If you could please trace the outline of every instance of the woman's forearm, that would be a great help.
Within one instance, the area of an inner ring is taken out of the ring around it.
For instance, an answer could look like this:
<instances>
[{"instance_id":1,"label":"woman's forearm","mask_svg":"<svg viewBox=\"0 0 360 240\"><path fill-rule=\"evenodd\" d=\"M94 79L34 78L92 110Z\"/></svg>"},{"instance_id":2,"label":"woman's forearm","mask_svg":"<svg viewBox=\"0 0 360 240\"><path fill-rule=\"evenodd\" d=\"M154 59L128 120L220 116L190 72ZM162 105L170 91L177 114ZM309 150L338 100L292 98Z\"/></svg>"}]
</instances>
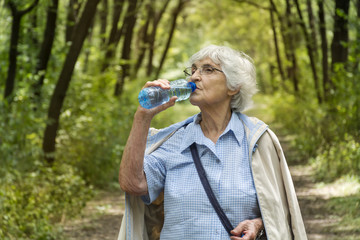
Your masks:
<instances>
[{"instance_id":1,"label":"woman's forearm","mask_svg":"<svg viewBox=\"0 0 360 240\"><path fill-rule=\"evenodd\" d=\"M130 194L137 195L143 195L147 194L148 188L145 174L143 169L144 159L147 137L152 118L158 113L167 109L170 107L174 106L177 97L173 97L166 103L151 109L146 109L139 106L135 114L132 128L126 145L123 154L120 166L119 179L120 186L122 190ZM147 82L144 87L160 87L166 89L170 89L169 80L160 79L152 82Z\"/></svg>"},{"instance_id":2,"label":"woman's forearm","mask_svg":"<svg viewBox=\"0 0 360 240\"><path fill-rule=\"evenodd\" d=\"M144 155L145 151L148 132L152 118L147 115L142 113L141 111L137 111L135 114L133 123L131 131L126 145L123 154L120 166L119 176L119 180L120 186L122 190L130 194L137 195L143 195L147 193L147 188L146 177L143 168Z\"/></svg>"}]
</instances>

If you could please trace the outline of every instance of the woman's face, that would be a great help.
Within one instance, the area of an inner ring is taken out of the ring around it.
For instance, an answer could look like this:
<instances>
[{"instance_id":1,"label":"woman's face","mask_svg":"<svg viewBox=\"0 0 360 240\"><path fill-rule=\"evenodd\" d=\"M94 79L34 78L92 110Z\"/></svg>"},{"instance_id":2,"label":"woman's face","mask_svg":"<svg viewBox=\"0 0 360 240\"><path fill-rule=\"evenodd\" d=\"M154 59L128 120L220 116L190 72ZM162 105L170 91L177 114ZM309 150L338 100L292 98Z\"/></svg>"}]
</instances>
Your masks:
<instances>
[{"instance_id":1,"label":"woman's face","mask_svg":"<svg viewBox=\"0 0 360 240\"><path fill-rule=\"evenodd\" d=\"M205 58L197 62L192 65L193 69L193 73L189 80L196 84L197 88L191 95L190 99L190 103L201 108L206 107L216 107L224 104L229 106L234 91L230 91L227 87L226 82L226 78L224 73L220 71L221 69L220 65L215 64L210 58ZM216 69L218 70L211 69L211 67ZM202 69L202 75L200 72Z\"/></svg>"}]
</instances>

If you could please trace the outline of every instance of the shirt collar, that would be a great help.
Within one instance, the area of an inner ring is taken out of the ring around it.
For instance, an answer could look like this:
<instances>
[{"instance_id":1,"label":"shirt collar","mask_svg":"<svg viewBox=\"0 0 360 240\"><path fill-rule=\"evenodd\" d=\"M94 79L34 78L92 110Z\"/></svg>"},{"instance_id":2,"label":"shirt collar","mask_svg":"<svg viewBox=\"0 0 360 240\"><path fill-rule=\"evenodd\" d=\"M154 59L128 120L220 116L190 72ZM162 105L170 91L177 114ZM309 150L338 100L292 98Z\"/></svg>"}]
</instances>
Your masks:
<instances>
[{"instance_id":1,"label":"shirt collar","mask_svg":"<svg viewBox=\"0 0 360 240\"><path fill-rule=\"evenodd\" d=\"M227 127L221 136L225 134L230 131L232 131L239 145L241 145L241 143L243 139L245 133L244 132L244 127L242 122L239 117L237 113L233 112L231 118Z\"/></svg>"},{"instance_id":2,"label":"shirt collar","mask_svg":"<svg viewBox=\"0 0 360 240\"><path fill-rule=\"evenodd\" d=\"M186 127L183 133L184 135L183 141L180 145L180 150L181 152L190 146L194 142L200 145L205 145L205 141L209 140L207 139L206 139L202 131L199 122L200 124L201 118L201 113L198 114L198 115L194 117L193 121L189 124ZM242 122L239 118L237 114L233 112L230 120L225 130L221 135L220 137L226 134L231 131L235 137L239 145L241 145L242 140L244 136L244 128Z\"/></svg>"},{"instance_id":3,"label":"shirt collar","mask_svg":"<svg viewBox=\"0 0 360 240\"><path fill-rule=\"evenodd\" d=\"M181 152L187 148L193 143L195 142L198 144L203 144L203 139L204 139L202 131L200 126L199 123L201 119L201 113L200 113L195 116L193 120L193 121L188 124L185 128L183 133L184 137L182 141L182 143L180 143L180 150Z\"/></svg>"}]
</instances>

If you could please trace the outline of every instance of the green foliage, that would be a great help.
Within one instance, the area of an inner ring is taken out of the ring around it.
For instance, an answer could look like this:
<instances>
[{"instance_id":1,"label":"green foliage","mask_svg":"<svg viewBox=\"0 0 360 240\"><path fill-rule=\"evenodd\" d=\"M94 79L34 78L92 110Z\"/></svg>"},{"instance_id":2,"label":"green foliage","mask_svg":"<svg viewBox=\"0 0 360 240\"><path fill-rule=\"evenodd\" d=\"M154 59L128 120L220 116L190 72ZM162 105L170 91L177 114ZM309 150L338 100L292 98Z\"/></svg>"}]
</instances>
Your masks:
<instances>
[{"instance_id":1,"label":"green foliage","mask_svg":"<svg viewBox=\"0 0 360 240\"><path fill-rule=\"evenodd\" d=\"M280 124L281 124L281 134L286 135L292 135L296 136L293 140L292 144L296 150L298 158L303 159L308 159L317 153L318 148L319 148L327 143L323 137L323 131L327 128L321 124L323 124L323 120L326 114L322 108L318 106L315 99L299 99L292 95L280 94L276 94L272 103L272 107L274 110L275 117L274 122Z\"/></svg>"},{"instance_id":2,"label":"green foliage","mask_svg":"<svg viewBox=\"0 0 360 240\"><path fill-rule=\"evenodd\" d=\"M58 136L58 144L57 161L65 162L75 167L86 181L91 184L98 187L108 187L117 182L118 176L118 170L121 158L122 152L131 128L133 116L137 105L137 99L133 93L138 93L131 87L125 88L123 96L119 99L112 96L112 88L109 86L114 86L116 77L110 70L107 74L96 77L80 74L77 75L67 98L61 118L62 126Z\"/></svg>"},{"instance_id":3,"label":"green foliage","mask_svg":"<svg viewBox=\"0 0 360 240\"><path fill-rule=\"evenodd\" d=\"M335 139L339 136L341 137L348 133L354 136L358 141L360 138L360 85L358 84L360 79L360 75L355 72L346 68L349 68L349 66L341 64L337 64L335 67L335 73L333 78L334 88L335 89L332 93L328 106L328 114L329 118L333 121L334 125L338 127L334 130L336 134Z\"/></svg>"},{"instance_id":4,"label":"green foliage","mask_svg":"<svg viewBox=\"0 0 360 240\"><path fill-rule=\"evenodd\" d=\"M317 170L317 177L322 180L331 180L335 179L340 176L345 175L349 175L360 176L360 142L356 141L351 135L346 135L343 141L336 142L332 143L331 147L327 149L320 154L315 158L312 159L312 161L315 165Z\"/></svg>"},{"instance_id":5,"label":"green foliage","mask_svg":"<svg viewBox=\"0 0 360 240\"><path fill-rule=\"evenodd\" d=\"M274 121L281 123L284 128L284 134L290 134L296 136L293 141L293 145L297 152L297 156L305 160L312 158L315 165L317 166L319 177L331 180L343 175L349 174L360 175L360 154L359 150L360 126L360 113L359 109L360 99L360 86L355 82L359 81L359 77L346 70L342 64L336 65L336 73L332 78L333 86L333 90L325 103L319 105L314 97L310 95L304 96L299 96L283 94L277 94L273 106L276 120Z\"/></svg>"},{"instance_id":6,"label":"green foliage","mask_svg":"<svg viewBox=\"0 0 360 240\"><path fill-rule=\"evenodd\" d=\"M358 83L360 77L345 69L344 65L336 65L336 74L333 78L335 89L329 100L327 107L327 114L325 119L326 123L324 131L324 136L329 144L321 149L322 151L315 159L315 163L318 167L319 176L328 179L334 179L342 175L351 174L356 176L360 176L360 145L359 141L360 137L360 108L360 87Z\"/></svg>"},{"instance_id":7,"label":"green foliage","mask_svg":"<svg viewBox=\"0 0 360 240\"><path fill-rule=\"evenodd\" d=\"M41 154L41 131L44 126L44 122L40 119L40 114L36 114L32 109L33 105L28 97L20 92L20 93L15 96L14 101L11 106L4 102L0 102L0 147L1 159L0 159L2 166L8 166L22 171L31 168L33 163L30 159L35 159ZM0 174L6 169L2 168L1 167Z\"/></svg>"},{"instance_id":8,"label":"green foliage","mask_svg":"<svg viewBox=\"0 0 360 240\"><path fill-rule=\"evenodd\" d=\"M0 239L58 239L59 229L55 228L54 224L62 219L77 215L91 195L91 189L80 176L74 167L61 162L50 168L42 163L41 138L44 126L42 110L34 111L35 106L30 98L26 95L26 91L19 91L10 106L5 102L0 103L0 160L1 164L0 173Z\"/></svg>"},{"instance_id":9,"label":"green foliage","mask_svg":"<svg viewBox=\"0 0 360 240\"><path fill-rule=\"evenodd\" d=\"M87 187L82 179L75 173L71 167L63 164L55 166L51 168L37 162L33 171L23 172L8 169L4 177L0 179L0 239L57 239L58 231L54 228L52 224L59 221L66 216L75 216L84 206L90 195L91 188Z\"/></svg>"}]
</instances>

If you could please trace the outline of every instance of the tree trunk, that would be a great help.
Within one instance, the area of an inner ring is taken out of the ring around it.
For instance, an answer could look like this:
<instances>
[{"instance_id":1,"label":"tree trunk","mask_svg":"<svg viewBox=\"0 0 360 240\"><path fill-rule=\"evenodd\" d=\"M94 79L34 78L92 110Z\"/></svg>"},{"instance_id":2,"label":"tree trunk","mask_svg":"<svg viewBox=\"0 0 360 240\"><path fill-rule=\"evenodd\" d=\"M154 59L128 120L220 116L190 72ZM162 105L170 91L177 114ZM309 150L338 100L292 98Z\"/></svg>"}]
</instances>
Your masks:
<instances>
[{"instance_id":1,"label":"tree trunk","mask_svg":"<svg viewBox=\"0 0 360 240\"><path fill-rule=\"evenodd\" d=\"M276 55L277 62L278 68L282 82L285 82L285 77L284 73L281 59L280 54L278 43L277 34L276 30L275 21L273 13L275 8L275 4L274 4L273 0L270 0L271 8L269 11L270 12L271 26L273 33L274 43ZM272 70L271 72L273 72Z\"/></svg>"},{"instance_id":2,"label":"tree trunk","mask_svg":"<svg viewBox=\"0 0 360 240\"><path fill-rule=\"evenodd\" d=\"M95 17L94 17L91 24L89 28L89 32L87 38L87 43L85 43L84 55L85 55L83 66L83 70L81 70L85 73L89 72L88 71L89 62L89 58L91 53L91 48L85 46L91 46L92 44L93 37L94 31Z\"/></svg>"},{"instance_id":3,"label":"tree trunk","mask_svg":"<svg viewBox=\"0 0 360 240\"><path fill-rule=\"evenodd\" d=\"M106 39L107 21L108 7L108 0L102 0L102 7L100 12L99 10L100 24L100 32L101 44L103 45L106 43ZM102 49L104 47L102 46L101 46Z\"/></svg>"},{"instance_id":4,"label":"tree trunk","mask_svg":"<svg viewBox=\"0 0 360 240\"><path fill-rule=\"evenodd\" d=\"M35 0L29 7L23 10L18 10L14 2L10 0L8 1L8 5L11 11L13 20L12 24L10 44L9 53L9 63L4 94L4 99L7 99L10 103L12 100L12 96L15 84L16 73L17 63L18 48L19 36L21 25L21 20L24 15L28 13L38 4L39 0Z\"/></svg>"},{"instance_id":5,"label":"tree trunk","mask_svg":"<svg viewBox=\"0 0 360 240\"><path fill-rule=\"evenodd\" d=\"M310 40L311 44L313 47L314 51L313 51L315 62L316 64L318 57L318 53L317 49L318 49L317 33L315 23L316 21L313 13L312 2L311 0L307 0L306 2L307 4L308 18L310 29Z\"/></svg>"},{"instance_id":6,"label":"tree trunk","mask_svg":"<svg viewBox=\"0 0 360 240\"><path fill-rule=\"evenodd\" d=\"M265 82L263 85L261 91L265 93L263 94L266 94L274 92L278 90L278 86L276 85L274 81L275 77L274 70L277 68L272 64L270 62L269 67L270 81L270 85L271 89L269 92L268 89L265 85Z\"/></svg>"},{"instance_id":7,"label":"tree trunk","mask_svg":"<svg viewBox=\"0 0 360 240\"><path fill-rule=\"evenodd\" d=\"M150 22L153 17L152 5L150 1L146 6L147 12L147 18L144 24L140 29L138 33L138 45L137 43L138 54L133 74L133 78L136 78L145 56L145 54L149 44L149 36L148 31Z\"/></svg>"},{"instance_id":8,"label":"tree trunk","mask_svg":"<svg viewBox=\"0 0 360 240\"><path fill-rule=\"evenodd\" d=\"M289 62L292 63L287 68L287 72L288 78L292 81L295 94L299 92L298 74L297 63L297 59L295 54L296 50L295 48L293 32L294 32L293 28L294 28L292 16L291 5L289 0L286 0L286 10L285 14L286 28L283 25L282 32L284 41L285 49L285 53Z\"/></svg>"},{"instance_id":9,"label":"tree trunk","mask_svg":"<svg viewBox=\"0 0 360 240\"><path fill-rule=\"evenodd\" d=\"M319 29L321 40L322 63L323 86L324 98L325 101L327 101L329 94L329 86L330 82L329 75L328 52L328 46L326 34L326 27L324 9L324 4L323 0L318 0L318 7L319 25Z\"/></svg>"},{"instance_id":10,"label":"tree trunk","mask_svg":"<svg viewBox=\"0 0 360 240\"><path fill-rule=\"evenodd\" d=\"M74 27L77 21L78 16L81 5L78 0L69 0L69 5L67 11L66 27L65 40L67 42L71 41L71 39Z\"/></svg>"},{"instance_id":11,"label":"tree trunk","mask_svg":"<svg viewBox=\"0 0 360 240\"><path fill-rule=\"evenodd\" d=\"M114 0L114 9L112 19L112 29L111 27L109 38L107 42L106 47L105 57L102 66L101 71L104 72L109 66L111 61L114 57L115 55L115 51L122 34L123 30L123 26L120 28L118 28L118 24L121 17L122 9L124 5L124 0Z\"/></svg>"},{"instance_id":12,"label":"tree trunk","mask_svg":"<svg viewBox=\"0 0 360 240\"><path fill-rule=\"evenodd\" d=\"M158 26L159 23L170 1L168 0L167 0L163 6L163 7L160 12L153 12L154 16L153 24L152 27L152 31L150 34L148 43L149 47L148 65L147 70L147 75L149 76L152 74L153 70L153 58L155 54L155 48L156 34Z\"/></svg>"},{"instance_id":13,"label":"tree trunk","mask_svg":"<svg viewBox=\"0 0 360 240\"><path fill-rule=\"evenodd\" d=\"M11 34L10 46L9 57L9 63L6 82L4 95L4 99L8 99L9 103L10 102L12 101L12 97L10 96L13 92L15 83L16 71L17 63L18 45L20 26L20 21L21 19L17 14L13 14L13 18Z\"/></svg>"},{"instance_id":14,"label":"tree trunk","mask_svg":"<svg viewBox=\"0 0 360 240\"><path fill-rule=\"evenodd\" d=\"M57 83L52 96L48 112L48 119L46 127L44 134L43 143L43 149L47 163L52 164L55 160L55 148L56 142L55 142L59 125L59 120L66 93L70 83L75 64L80 53L85 39L88 33L88 30L91 24L96 11L96 8L100 0L89 0L87 1L80 19L75 26L71 39L71 45L70 47Z\"/></svg>"},{"instance_id":15,"label":"tree trunk","mask_svg":"<svg viewBox=\"0 0 360 240\"><path fill-rule=\"evenodd\" d=\"M334 28L333 30L334 34L331 46L332 67L332 71L336 70L334 67L336 63L346 63L348 59L348 43L349 39L348 26L349 0L335 0L335 5ZM345 16L340 16L337 11L342 11Z\"/></svg>"},{"instance_id":16,"label":"tree trunk","mask_svg":"<svg viewBox=\"0 0 360 240\"><path fill-rule=\"evenodd\" d=\"M29 44L29 47L32 49L37 49L39 45L39 37L37 33L37 31L31 31L27 34L29 34L31 40L31 44ZM29 20L31 24L31 28L35 30L36 29L38 28L38 16L36 11L33 11L31 15Z\"/></svg>"},{"instance_id":17,"label":"tree trunk","mask_svg":"<svg viewBox=\"0 0 360 240\"><path fill-rule=\"evenodd\" d=\"M173 18L172 19L171 27L166 44L165 48L162 55L159 66L156 73L156 78L158 78L160 74L162 68L165 61L168 50L169 50L173 35L176 27L177 21L178 16L182 10L185 4L188 0L179 0L178 3L177 7L174 10L172 14Z\"/></svg>"},{"instance_id":18,"label":"tree trunk","mask_svg":"<svg viewBox=\"0 0 360 240\"><path fill-rule=\"evenodd\" d=\"M285 21L284 19L279 13L273 0L269 0L270 4L270 7L266 7L260 4L253 2L250 0L235 0L236 2L241 3L246 3L260 9L268 10L270 14L271 26L273 32L275 51L277 60L278 70L283 84L285 81L286 79L284 72L280 55L280 53L275 23L274 12L278 18L280 25L280 30L282 34L284 43L285 50L287 58L290 62L293 62L290 54L288 53L292 52L293 48L289 49L290 47L290 38L289 36L291 35L287 29L286 31L283 22ZM274 73L274 66L270 64L270 72L272 77L275 76ZM293 74L290 74L290 67L288 67L288 78L293 78L289 77ZM286 18L286 22L290 24L292 22L287 19ZM285 89L285 84L282 85ZM297 84L295 88L296 90L297 88ZM295 57L293 59L297 60L295 58ZM295 66L297 65L292 65ZM271 81L273 80L272 78ZM273 81L272 84L273 86Z\"/></svg>"},{"instance_id":19,"label":"tree trunk","mask_svg":"<svg viewBox=\"0 0 360 240\"><path fill-rule=\"evenodd\" d=\"M35 74L39 76L39 79L33 85L34 96L36 100L39 100L41 96L41 89L43 85L46 71L51 52L55 37L58 6L59 0L52 0L52 4L48 7L46 25L43 37L43 39L39 54L38 56Z\"/></svg>"},{"instance_id":20,"label":"tree trunk","mask_svg":"<svg viewBox=\"0 0 360 240\"><path fill-rule=\"evenodd\" d=\"M131 45L133 36L133 32L135 24L137 19L136 17L137 9L136 10L137 4L137 0L129 0L129 4L128 13L124 20L124 29L125 33L123 45L122 49L121 62L120 66L121 64L122 71L116 83L115 88L114 95L119 97L122 93L123 88L125 80L125 79L129 74L130 63L129 63L131 52Z\"/></svg>"},{"instance_id":21,"label":"tree trunk","mask_svg":"<svg viewBox=\"0 0 360 240\"><path fill-rule=\"evenodd\" d=\"M294 0L300 21L299 23L302 29L305 38L308 55L310 60L310 64L313 76L315 90L316 92L318 103L322 104L321 90L319 84L317 73L315 60L314 55L314 51L316 51L316 50L312 44L312 42L307 31L307 27L306 26L303 18L298 0Z\"/></svg>"},{"instance_id":22,"label":"tree trunk","mask_svg":"<svg viewBox=\"0 0 360 240\"><path fill-rule=\"evenodd\" d=\"M356 31L356 40L357 46L356 44L355 49L354 56L356 57L353 64L353 72L356 74L360 73L359 72L360 54L360 44L359 46L360 40L360 29L359 24ZM357 18L358 24L360 21L360 0L357 0L356 3Z\"/></svg>"}]
</instances>

